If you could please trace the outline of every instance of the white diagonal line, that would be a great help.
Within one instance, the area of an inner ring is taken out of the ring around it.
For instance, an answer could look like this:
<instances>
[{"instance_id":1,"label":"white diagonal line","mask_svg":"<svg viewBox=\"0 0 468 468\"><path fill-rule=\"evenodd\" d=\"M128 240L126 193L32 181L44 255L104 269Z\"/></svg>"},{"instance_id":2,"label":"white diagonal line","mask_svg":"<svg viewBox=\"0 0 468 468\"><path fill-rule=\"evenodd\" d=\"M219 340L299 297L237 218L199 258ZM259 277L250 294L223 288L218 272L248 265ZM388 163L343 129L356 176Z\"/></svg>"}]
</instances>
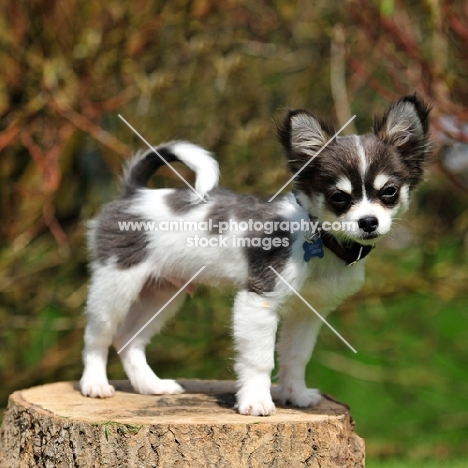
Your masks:
<instances>
[{"instance_id":1,"label":"white diagonal line","mask_svg":"<svg viewBox=\"0 0 468 468\"><path fill-rule=\"evenodd\" d=\"M182 181L202 200L205 202L207 201L181 174L171 165L164 159L164 158L139 132L120 114L118 114L118 117L138 136L155 154L159 156L164 163L176 174L177 174Z\"/></svg>"},{"instance_id":2,"label":"white diagonal line","mask_svg":"<svg viewBox=\"0 0 468 468\"><path fill-rule=\"evenodd\" d=\"M322 148L295 173L268 201L270 202L276 198L279 193L293 180L319 155L341 132L356 116L355 115L349 119L333 136Z\"/></svg>"},{"instance_id":3,"label":"white diagonal line","mask_svg":"<svg viewBox=\"0 0 468 468\"><path fill-rule=\"evenodd\" d=\"M354 353L357 353L356 349L330 324L326 320L326 319L322 317L320 313L317 312L315 308L308 303L302 296L299 292L294 289L272 266L268 266L295 294L299 297L304 304L308 307L318 316L320 320L328 326Z\"/></svg>"},{"instance_id":4,"label":"white diagonal line","mask_svg":"<svg viewBox=\"0 0 468 468\"><path fill-rule=\"evenodd\" d=\"M119 354L154 320L180 293L184 291L184 290L207 266L204 266L198 270L179 290L176 294L159 309L134 335L130 340L128 340L126 344L120 348L117 352Z\"/></svg>"}]
</instances>

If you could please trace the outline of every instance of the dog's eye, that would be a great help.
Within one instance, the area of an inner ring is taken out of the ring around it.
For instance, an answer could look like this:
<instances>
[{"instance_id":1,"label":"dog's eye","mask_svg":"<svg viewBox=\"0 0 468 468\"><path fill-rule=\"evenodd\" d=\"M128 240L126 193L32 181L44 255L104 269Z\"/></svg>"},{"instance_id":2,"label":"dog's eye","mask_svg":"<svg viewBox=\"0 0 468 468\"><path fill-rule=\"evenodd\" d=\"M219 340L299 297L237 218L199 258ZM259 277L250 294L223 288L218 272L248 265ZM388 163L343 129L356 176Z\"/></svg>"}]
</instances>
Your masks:
<instances>
[{"instance_id":1,"label":"dog's eye","mask_svg":"<svg viewBox=\"0 0 468 468\"><path fill-rule=\"evenodd\" d=\"M383 189L382 189L379 195L382 202L387 205L392 205L397 201L398 193L398 188L394 186L389 186Z\"/></svg>"},{"instance_id":2,"label":"dog's eye","mask_svg":"<svg viewBox=\"0 0 468 468\"><path fill-rule=\"evenodd\" d=\"M349 203L351 199L350 195L340 191L338 192L334 192L334 193L330 195L329 199L333 204L342 205L349 204Z\"/></svg>"},{"instance_id":3,"label":"dog's eye","mask_svg":"<svg viewBox=\"0 0 468 468\"><path fill-rule=\"evenodd\" d=\"M381 191L380 196L385 199L393 198L397 195L398 191L398 189L394 186L388 186Z\"/></svg>"}]
</instances>

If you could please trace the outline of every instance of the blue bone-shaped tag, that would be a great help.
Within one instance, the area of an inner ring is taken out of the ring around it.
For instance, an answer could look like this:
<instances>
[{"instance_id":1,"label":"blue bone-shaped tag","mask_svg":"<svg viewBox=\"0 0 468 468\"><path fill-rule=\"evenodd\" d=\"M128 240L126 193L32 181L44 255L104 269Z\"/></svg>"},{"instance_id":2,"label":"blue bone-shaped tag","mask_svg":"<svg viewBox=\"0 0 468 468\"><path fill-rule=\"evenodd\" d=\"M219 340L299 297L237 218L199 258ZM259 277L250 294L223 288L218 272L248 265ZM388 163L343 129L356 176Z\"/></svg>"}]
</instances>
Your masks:
<instances>
[{"instance_id":1,"label":"blue bone-shaped tag","mask_svg":"<svg viewBox=\"0 0 468 468\"><path fill-rule=\"evenodd\" d=\"M304 254L303 259L307 262L314 257L323 258L324 254L323 245L323 240L319 237L314 241L312 240L303 242L303 246Z\"/></svg>"}]
</instances>

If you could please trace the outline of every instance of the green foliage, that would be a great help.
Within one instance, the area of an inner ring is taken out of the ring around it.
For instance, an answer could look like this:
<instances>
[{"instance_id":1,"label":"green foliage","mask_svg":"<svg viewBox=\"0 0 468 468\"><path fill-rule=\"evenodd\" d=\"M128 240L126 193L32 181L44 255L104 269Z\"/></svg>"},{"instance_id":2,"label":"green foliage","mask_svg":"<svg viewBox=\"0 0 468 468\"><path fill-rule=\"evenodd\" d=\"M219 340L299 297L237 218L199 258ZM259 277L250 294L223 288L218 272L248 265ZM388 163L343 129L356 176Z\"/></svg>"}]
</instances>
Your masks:
<instances>
[{"instance_id":1,"label":"green foliage","mask_svg":"<svg viewBox=\"0 0 468 468\"><path fill-rule=\"evenodd\" d=\"M445 461L438 460L426 461L423 462L419 461L409 461L401 459L394 459L382 461L378 461L373 459L368 459L366 462L366 467L369 468L465 468L468 463L468 459L461 459Z\"/></svg>"},{"instance_id":2,"label":"green foliage","mask_svg":"<svg viewBox=\"0 0 468 468\"><path fill-rule=\"evenodd\" d=\"M394 12L395 5L394 4L394 0L384 0L382 1L381 2L380 10L383 16L391 16Z\"/></svg>"}]
</instances>

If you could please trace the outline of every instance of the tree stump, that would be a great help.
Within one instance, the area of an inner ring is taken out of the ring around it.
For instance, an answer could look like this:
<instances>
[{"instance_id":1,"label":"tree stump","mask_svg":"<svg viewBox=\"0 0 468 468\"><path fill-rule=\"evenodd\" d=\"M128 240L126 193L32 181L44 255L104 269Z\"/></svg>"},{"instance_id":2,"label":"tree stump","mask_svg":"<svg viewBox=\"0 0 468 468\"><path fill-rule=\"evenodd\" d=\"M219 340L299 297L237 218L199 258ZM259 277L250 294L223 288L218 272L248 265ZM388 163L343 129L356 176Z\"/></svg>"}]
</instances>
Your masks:
<instances>
[{"instance_id":1,"label":"tree stump","mask_svg":"<svg viewBox=\"0 0 468 468\"><path fill-rule=\"evenodd\" d=\"M324 395L322 402L316 408L300 409L278 406L276 415L268 417L241 416L233 410L235 389L233 381L178 381L187 389L185 394L156 396L135 394L128 381L113 381L117 393L110 399L92 399L81 396L76 383L62 382L15 392L10 397L0 434L0 468L42 467L53 468L142 467L180 468L305 467L335 468L340 467L364 467L364 442L354 432L348 407Z\"/></svg>"}]
</instances>

